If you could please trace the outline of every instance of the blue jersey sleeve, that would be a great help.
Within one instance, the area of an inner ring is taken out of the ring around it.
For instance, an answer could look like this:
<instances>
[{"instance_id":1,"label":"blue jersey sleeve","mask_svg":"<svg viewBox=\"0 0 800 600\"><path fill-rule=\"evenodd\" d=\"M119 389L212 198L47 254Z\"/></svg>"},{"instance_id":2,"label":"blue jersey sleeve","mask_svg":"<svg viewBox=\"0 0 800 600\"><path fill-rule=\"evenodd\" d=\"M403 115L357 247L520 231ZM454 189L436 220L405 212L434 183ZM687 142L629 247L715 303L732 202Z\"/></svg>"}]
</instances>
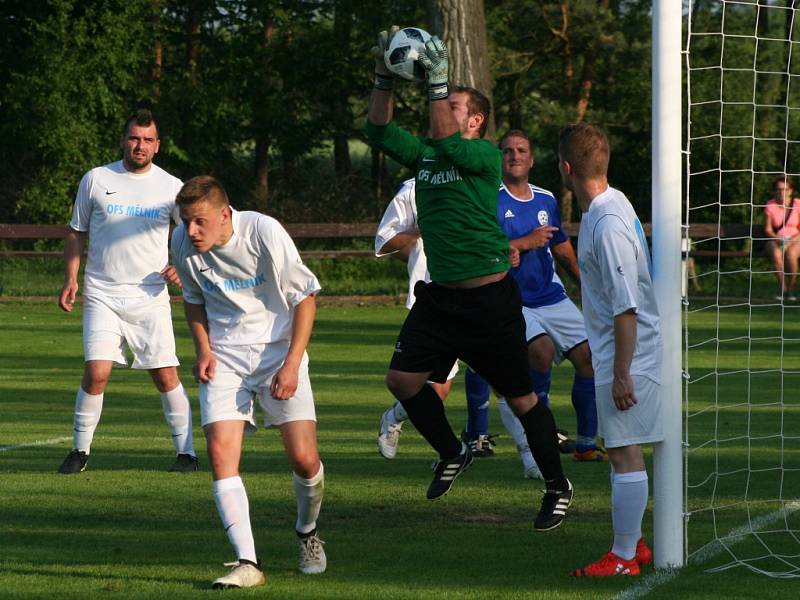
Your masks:
<instances>
[{"instance_id":1,"label":"blue jersey sleeve","mask_svg":"<svg viewBox=\"0 0 800 600\"><path fill-rule=\"evenodd\" d=\"M562 225L559 206L557 200L553 197L549 197L550 224L553 226L558 227L558 231L556 231L550 241L550 245L551 247L562 243L568 240L569 238L562 229Z\"/></svg>"}]
</instances>

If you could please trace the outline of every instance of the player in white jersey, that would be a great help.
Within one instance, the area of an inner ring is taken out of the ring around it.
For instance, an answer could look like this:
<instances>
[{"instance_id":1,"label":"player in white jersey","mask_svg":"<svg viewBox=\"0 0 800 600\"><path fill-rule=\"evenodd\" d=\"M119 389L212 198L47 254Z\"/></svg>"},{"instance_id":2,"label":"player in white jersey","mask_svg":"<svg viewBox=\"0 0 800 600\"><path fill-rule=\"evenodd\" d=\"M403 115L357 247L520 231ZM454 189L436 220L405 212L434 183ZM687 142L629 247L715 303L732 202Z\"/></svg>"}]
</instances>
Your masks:
<instances>
[{"instance_id":1,"label":"player in white jersey","mask_svg":"<svg viewBox=\"0 0 800 600\"><path fill-rule=\"evenodd\" d=\"M133 368L148 370L159 392L177 456L170 471L189 472L197 470L197 460L193 446L191 408L188 397L179 379L168 292L166 282L181 284L174 269L167 264L170 221L177 218L174 198L182 182L151 162L159 147L158 128L149 110L141 109L126 122L121 141L123 160L90 170L80 182L65 243L65 282L58 300L61 310L72 312L78 289L78 274L87 234L90 241L84 280L83 340L85 360L84 374L75 402L73 449L58 469L61 474L81 473L86 466L94 433L101 415L105 388L114 365L126 365L125 347L130 348L134 357Z\"/></svg>"},{"instance_id":2,"label":"player in white jersey","mask_svg":"<svg viewBox=\"0 0 800 600\"><path fill-rule=\"evenodd\" d=\"M212 177L202 176L187 181L176 198L183 224L173 232L172 249L175 265L183 282L184 310L196 347L195 375L200 383L201 415L214 482L214 497L225 530L238 558L230 572L212 582L213 588L250 587L265 584L250 525L248 497L238 471L244 434L256 428L254 401L257 397L264 412L264 426L278 428L292 469L297 506L296 530L300 549L300 572L317 575L327 569L323 543L316 534L324 486L324 471L317 449L315 408L308 373L307 347L316 313L315 294L321 289L315 276L302 262L291 238L276 220L256 212L239 212L232 209L222 185Z\"/></svg>"},{"instance_id":3,"label":"player in white jersey","mask_svg":"<svg viewBox=\"0 0 800 600\"><path fill-rule=\"evenodd\" d=\"M559 142L559 169L566 187L572 190L583 213L578 239L578 260L582 276L582 302L594 369L599 432L604 439L612 469L611 509L614 538L612 547L601 559L573 572L574 576L639 575L641 565L650 563L653 557L642 536L642 522L648 499L648 478L641 444L663 440L659 398L661 343L656 302L651 279L648 247L641 224L631 204L622 193L608 185L607 172L610 154L608 139L602 131L586 123L579 123L562 129Z\"/></svg>"},{"instance_id":4,"label":"player in white jersey","mask_svg":"<svg viewBox=\"0 0 800 600\"><path fill-rule=\"evenodd\" d=\"M411 178L405 181L387 207L377 229L375 241L375 256L380 257L398 253L406 256L409 284L406 306L409 310L414 304L414 287L418 281L430 282L430 275L427 269L427 261L417 223L417 212L415 198L415 179ZM392 459L396 456L402 424L409 417L399 401L395 401L383 414L381 418L377 443L380 454L385 458ZM444 402L451 389L453 380L458 371L458 362L456 361L448 374L446 383L428 382Z\"/></svg>"}]
</instances>

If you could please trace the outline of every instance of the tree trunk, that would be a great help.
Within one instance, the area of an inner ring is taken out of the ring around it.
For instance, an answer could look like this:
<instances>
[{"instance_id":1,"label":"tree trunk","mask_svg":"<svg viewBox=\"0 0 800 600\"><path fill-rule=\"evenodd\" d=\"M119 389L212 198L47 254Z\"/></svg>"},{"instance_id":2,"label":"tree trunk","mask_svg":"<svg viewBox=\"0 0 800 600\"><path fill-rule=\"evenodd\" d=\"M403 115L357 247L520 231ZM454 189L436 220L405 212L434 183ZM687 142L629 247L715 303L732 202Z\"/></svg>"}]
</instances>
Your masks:
<instances>
[{"instance_id":1,"label":"tree trunk","mask_svg":"<svg viewBox=\"0 0 800 600\"><path fill-rule=\"evenodd\" d=\"M253 192L253 198L256 210L263 213L267 213L269 190L269 143L265 136L261 136L256 140L255 153L255 184Z\"/></svg>"},{"instance_id":2,"label":"tree trunk","mask_svg":"<svg viewBox=\"0 0 800 600\"><path fill-rule=\"evenodd\" d=\"M189 3L187 22L187 34L186 61L190 76L190 80L194 85L196 82L196 74L199 52L199 41L201 32L202 10L197 1Z\"/></svg>"},{"instance_id":3,"label":"tree trunk","mask_svg":"<svg viewBox=\"0 0 800 600\"><path fill-rule=\"evenodd\" d=\"M484 3L484 0L429 0L429 7L431 27L431 33L439 35L448 47L450 61L450 82L454 85L464 85L476 88L487 96L492 102L493 81L490 73ZM487 138L495 139L495 121L493 112L488 118Z\"/></svg>"},{"instance_id":4,"label":"tree trunk","mask_svg":"<svg viewBox=\"0 0 800 600\"><path fill-rule=\"evenodd\" d=\"M584 121L589 105L596 74L597 57L600 49L590 45L584 55L584 59L576 101L576 122ZM574 74L573 59L568 34L568 26L569 20L568 5L562 3L563 27L561 32L565 43L563 53L565 61L565 76L570 81ZM561 192L560 207L562 222L571 224L574 200L572 192L562 185ZM609 0L597 0L598 7L604 11L609 11Z\"/></svg>"},{"instance_id":5,"label":"tree trunk","mask_svg":"<svg viewBox=\"0 0 800 600\"><path fill-rule=\"evenodd\" d=\"M377 205L382 211L385 207L383 197L386 188L387 172L385 155L380 151L373 147L371 150L371 177L373 185L373 195Z\"/></svg>"},{"instance_id":6,"label":"tree trunk","mask_svg":"<svg viewBox=\"0 0 800 600\"><path fill-rule=\"evenodd\" d=\"M352 118L349 100L350 90L346 82L339 81L333 91L333 98L334 106L333 110L335 127L334 138L334 162L337 184L349 177L352 171L352 167L349 149L348 132L351 126ZM337 48L351 48L350 35L353 19L346 0L337 0L335 5L334 22L334 40Z\"/></svg>"},{"instance_id":7,"label":"tree trunk","mask_svg":"<svg viewBox=\"0 0 800 600\"><path fill-rule=\"evenodd\" d=\"M596 56L596 52L590 52L585 58L578 95L576 109L576 121L584 121L587 108L588 108L595 76Z\"/></svg>"},{"instance_id":8,"label":"tree trunk","mask_svg":"<svg viewBox=\"0 0 800 600\"><path fill-rule=\"evenodd\" d=\"M252 192L252 198L256 210L266 213L268 208L269 186L269 159L270 139L267 132L262 129L256 131L255 137L254 170L254 184ZM261 81L264 86L268 86L268 74L271 68L268 51L274 32L274 21L270 18L264 18L261 41L263 51L262 55L264 58L261 66Z\"/></svg>"},{"instance_id":9,"label":"tree trunk","mask_svg":"<svg viewBox=\"0 0 800 600\"><path fill-rule=\"evenodd\" d=\"M151 4L152 10L152 22L154 34L153 57L153 63L151 71L152 86L153 96L156 103L160 99L160 85L163 62L163 48L161 40L161 30L160 26L161 16L161 0L152 0Z\"/></svg>"}]
</instances>

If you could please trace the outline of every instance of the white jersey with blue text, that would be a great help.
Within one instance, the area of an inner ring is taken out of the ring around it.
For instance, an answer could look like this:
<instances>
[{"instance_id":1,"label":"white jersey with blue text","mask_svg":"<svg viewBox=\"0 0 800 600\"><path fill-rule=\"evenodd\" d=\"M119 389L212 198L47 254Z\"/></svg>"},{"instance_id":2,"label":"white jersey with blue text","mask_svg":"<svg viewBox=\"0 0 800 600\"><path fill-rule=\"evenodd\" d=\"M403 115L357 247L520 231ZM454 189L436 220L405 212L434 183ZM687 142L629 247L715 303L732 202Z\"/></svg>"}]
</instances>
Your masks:
<instances>
[{"instance_id":1,"label":"white jersey with blue text","mask_svg":"<svg viewBox=\"0 0 800 600\"><path fill-rule=\"evenodd\" d=\"M168 265L168 248L170 220L179 221L174 199L182 185L181 181L153 163L147 173L137 174L125 170L122 160L88 171L80 182L74 205L70 226L74 231L89 233L89 247L84 279L84 294L100 293L118 297L139 297L145 295L155 295L163 291L166 285L160 271Z\"/></svg>"},{"instance_id":2,"label":"white jersey with blue text","mask_svg":"<svg viewBox=\"0 0 800 600\"><path fill-rule=\"evenodd\" d=\"M172 251L174 264L182 280L184 300L189 303L204 305L208 320L209 335L212 346L232 346L271 343L291 340L295 306L321 289L317 278L303 263L289 234L274 218L252 211L240 212L232 209L233 236L223 245L213 247L205 253L198 253L191 243L183 225L176 228L172 238Z\"/></svg>"},{"instance_id":3,"label":"white jersey with blue text","mask_svg":"<svg viewBox=\"0 0 800 600\"><path fill-rule=\"evenodd\" d=\"M386 255L380 252L382 247L399 233L412 230L418 230L417 213L415 198L415 179L411 178L403 182L400 188L386 209L377 229L375 241L375 255L378 257ZM418 280L430 282L430 275L427 269L427 261L424 251L423 241L421 236L410 246L407 265L409 280L409 285L406 303L406 308L410 309L415 302L414 287Z\"/></svg>"},{"instance_id":4,"label":"white jersey with blue text","mask_svg":"<svg viewBox=\"0 0 800 600\"><path fill-rule=\"evenodd\" d=\"M658 310L651 279L649 251L642 226L631 204L622 192L610 187L593 199L580 224L577 256L581 273L583 313L591 351L596 385L605 385L613 382L613 366L615 353L614 336L614 317L633 309L637 315L636 342L630 371L630 375L641 375L659 383L661 364L661 341Z\"/></svg>"}]
</instances>

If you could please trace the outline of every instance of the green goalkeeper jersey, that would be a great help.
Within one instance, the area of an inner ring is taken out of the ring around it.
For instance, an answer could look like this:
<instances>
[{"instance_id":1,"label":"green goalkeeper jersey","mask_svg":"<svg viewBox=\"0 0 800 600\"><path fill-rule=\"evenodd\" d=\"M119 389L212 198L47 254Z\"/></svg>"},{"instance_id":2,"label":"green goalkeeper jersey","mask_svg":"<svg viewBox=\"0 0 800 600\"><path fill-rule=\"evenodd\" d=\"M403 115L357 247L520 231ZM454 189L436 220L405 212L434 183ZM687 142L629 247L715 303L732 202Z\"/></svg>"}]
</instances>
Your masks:
<instances>
[{"instance_id":1,"label":"green goalkeeper jersey","mask_svg":"<svg viewBox=\"0 0 800 600\"><path fill-rule=\"evenodd\" d=\"M370 143L415 172L418 221L431 279L438 282L450 282L502 272L509 269L509 242L497 223L496 211L498 191L500 186L502 156L499 150L489 142L481 139L465 139L458 133L438 140L417 138L391 123L385 126L377 126L368 122L367 131Z\"/></svg>"}]
</instances>

